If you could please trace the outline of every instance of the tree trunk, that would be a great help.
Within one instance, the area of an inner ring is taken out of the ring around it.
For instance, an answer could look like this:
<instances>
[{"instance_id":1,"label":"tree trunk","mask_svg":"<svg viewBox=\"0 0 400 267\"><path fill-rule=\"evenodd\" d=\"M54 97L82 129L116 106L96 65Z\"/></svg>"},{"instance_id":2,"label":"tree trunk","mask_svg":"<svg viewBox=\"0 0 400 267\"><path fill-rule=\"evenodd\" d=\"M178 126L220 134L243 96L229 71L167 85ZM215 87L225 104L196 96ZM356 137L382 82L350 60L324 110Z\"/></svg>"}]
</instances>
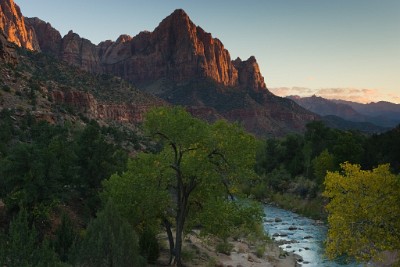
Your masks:
<instances>
[{"instance_id":1,"label":"tree trunk","mask_svg":"<svg viewBox=\"0 0 400 267\"><path fill-rule=\"evenodd\" d=\"M187 196L184 194L182 201L178 203L178 207L176 221L176 234L175 255L175 262L177 266L178 267L182 267L183 265L181 256L183 240L183 232L187 209Z\"/></svg>"},{"instance_id":2,"label":"tree trunk","mask_svg":"<svg viewBox=\"0 0 400 267\"><path fill-rule=\"evenodd\" d=\"M167 233L169 244L170 255L168 265L171 265L172 261L175 254L175 247L174 240L171 228L172 226L172 225L168 219L164 218L163 221L163 223L165 227Z\"/></svg>"}]
</instances>

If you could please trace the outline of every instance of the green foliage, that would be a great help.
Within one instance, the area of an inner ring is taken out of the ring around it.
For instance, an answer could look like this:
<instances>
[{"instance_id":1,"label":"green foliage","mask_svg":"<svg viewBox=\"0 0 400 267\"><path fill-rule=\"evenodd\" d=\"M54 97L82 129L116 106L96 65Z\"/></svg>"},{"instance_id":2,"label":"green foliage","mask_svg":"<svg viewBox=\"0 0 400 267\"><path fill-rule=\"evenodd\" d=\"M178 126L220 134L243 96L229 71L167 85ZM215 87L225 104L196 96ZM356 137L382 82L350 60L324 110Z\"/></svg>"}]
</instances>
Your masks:
<instances>
[{"instance_id":1,"label":"green foliage","mask_svg":"<svg viewBox=\"0 0 400 267\"><path fill-rule=\"evenodd\" d=\"M361 170L360 166L346 163L341 165L342 172L328 172L325 181L325 189L324 194L330 201L326 208L329 214L328 218L329 226L326 251L327 255L331 258L343 255L347 255L361 261L365 262L375 258L383 251L398 251L400 247L400 208L400 177L396 176L389 171L389 165L381 165L371 171L367 171Z\"/></svg>"},{"instance_id":2,"label":"green foliage","mask_svg":"<svg viewBox=\"0 0 400 267\"><path fill-rule=\"evenodd\" d=\"M121 150L117 150L115 146L106 142L105 137L101 134L101 130L98 124L93 120L83 131L79 136L77 140L77 144L79 148L77 152L78 159L80 163L81 175L87 183L84 186L91 189L97 189L101 186L101 181L109 177L114 173L124 171L128 155Z\"/></svg>"},{"instance_id":3,"label":"green foliage","mask_svg":"<svg viewBox=\"0 0 400 267\"><path fill-rule=\"evenodd\" d=\"M130 225L120 216L111 201L106 205L105 209L97 214L97 218L92 221L89 225L85 236L79 248L76 265L101 267L104 266L119 266L123 267L138 266L144 266L143 260L139 255L138 238Z\"/></svg>"},{"instance_id":4,"label":"green foliage","mask_svg":"<svg viewBox=\"0 0 400 267\"><path fill-rule=\"evenodd\" d=\"M390 163L391 170L395 173L400 173L400 125L395 128L385 133L378 135L373 136L365 142L362 164L363 168L371 169L379 164Z\"/></svg>"},{"instance_id":5,"label":"green foliage","mask_svg":"<svg viewBox=\"0 0 400 267\"><path fill-rule=\"evenodd\" d=\"M78 240L77 239L77 236L76 231L70 218L64 213L61 218L61 223L55 232L55 238L52 244L56 253L58 254L61 261L65 262L67 261L70 254L70 251L73 245L74 241Z\"/></svg>"},{"instance_id":6,"label":"green foliage","mask_svg":"<svg viewBox=\"0 0 400 267\"><path fill-rule=\"evenodd\" d=\"M251 206L241 205L238 201L229 201L229 196L237 195L241 185L256 178L253 169L255 161L256 140L236 125L231 125L223 121L219 121L211 125L190 116L182 107L160 108L154 109L147 114L145 124L146 132L163 146L157 154L140 154L128 164L128 171L120 175L114 175L104 184L105 190L105 198L112 198L121 212L138 228L142 222L156 222L166 218L175 218L176 234L176 257L180 266L182 239L182 232L199 223L203 226L204 231L208 231L213 234L225 234L229 229L233 230L238 227L208 227L216 224L218 214L218 223L225 222L230 225L252 225L241 221L236 212L248 210ZM254 224L260 223L261 219L256 212L252 217ZM218 208L219 212L213 211L213 216L203 216L211 212L213 208ZM153 204L156 198L158 203Z\"/></svg>"},{"instance_id":7,"label":"green foliage","mask_svg":"<svg viewBox=\"0 0 400 267\"><path fill-rule=\"evenodd\" d=\"M336 164L338 165L347 161L353 163L360 163L363 152L362 141L363 141L360 135L355 134L348 132L346 132L339 135L335 144L333 147L333 151L336 160Z\"/></svg>"},{"instance_id":8,"label":"green foliage","mask_svg":"<svg viewBox=\"0 0 400 267\"><path fill-rule=\"evenodd\" d=\"M146 259L148 263L150 263L154 264L158 258L160 254L160 250L159 246L158 241L154 232L150 229L145 229L141 234L139 239L140 255L141 255Z\"/></svg>"},{"instance_id":9,"label":"green foliage","mask_svg":"<svg viewBox=\"0 0 400 267\"><path fill-rule=\"evenodd\" d=\"M230 255L234 246L230 243L226 241L225 241L218 243L216 246L216 252L221 253L228 255Z\"/></svg>"},{"instance_id":10,"label":"green foliage","mask_svg":"<svg viewBox=\"0 0 400 267\"><path fill-rule=\"evenodd\" d=\"M152 154L140 153L138 156L128 162L128 170L120 175L116 174L112 175L110 179L103 181L104 191L102 195L105 202L110 198L112 199L119 212L139 231L143 231L144 226L153 229L157 229L160 224L160 218L169 214L165 214L171 205L171 200L167 191L168 185L168 176L172 173L162 173L163 169L160 169L162 158Z\"/></svg>"},{"instance_id":11,"label":"green foliage","mask_svg":"<svg viewBox=\"0 0 400 267\"><path fill-rule=\"evenodd\" d=\"M265 244L260 244L262 245L258 245L256 248L256 252L255 253L258 258L263 258L264 255L266 250Z\"/></svg>"},{"instance_id":12,"label":"green foliage","mask_svg":"<svg viewBox=\"0 0 400 267\"><path fill-rule=\"evenodd\" d=\"M315 178L318 184L322 184L326 175L327 171L331 171L335 170L335 159L333 155L329 153L327 149L325 149L325 150L321 152L321 154L316 157L312 160L312 164Z\"/></svg>"},{"instance_id":13,"label":"green foliage","mask_svg":"<svg viewBox=\"0 0 400 267\"><path fill-rule=\"evenodd\" d=\"M34 227L30 227L26 210L22 209L17 215L11 223L8 235L3 237L4 239L0 241L3 245L0 261L1 266L19 267L42 266L56 266L60 263L55 254L49 247L48 242L44 242L40 245L38 238L38 234Z\"/></svg>"}]
</instances>

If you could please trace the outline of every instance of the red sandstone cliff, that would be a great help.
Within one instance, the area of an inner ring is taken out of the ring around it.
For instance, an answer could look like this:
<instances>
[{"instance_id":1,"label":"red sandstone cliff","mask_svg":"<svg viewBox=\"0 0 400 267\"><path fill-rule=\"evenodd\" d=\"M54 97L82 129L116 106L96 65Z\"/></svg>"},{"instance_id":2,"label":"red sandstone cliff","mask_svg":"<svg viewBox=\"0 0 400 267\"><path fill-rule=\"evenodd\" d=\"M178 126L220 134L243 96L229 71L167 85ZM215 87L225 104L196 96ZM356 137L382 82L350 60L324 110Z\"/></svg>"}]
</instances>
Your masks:
<instances>
[{"instance_id":1,"label":"red sandstone cliff","mask_svg":"<svg viewBox=\"0 0 400 267\"><path fill-rule=\"evenodd\" d=\"M173 104L184 105L197 116L212 121L222 117L232 121L238 121L248 130L260 136L267 134L280 135L288 132L304 130L306 122L317 119L316 115L300 107L292 101L280 98L270 93L267 89L256 59L252 57L245 61L238 59L232 61L229 53L220 41L194 24L183 10L176 10L159 24L153 32L142 32L134 37L122 35L115 41L106 41L96 45L71 31L63 37L51 25L36 18L24 19L18 11L13 12L12 1L7 0L8 5L1 9L9 8L7 13L17 14L10 17L19 23L10 23L6 25L20 25L20 28L32 29L31 40L34 49L39 49L71 64L89 72L110 74L121 77L137 85L143 90L159 96ZM87 99L81 94L77 101L68 102L70 92L65 95L59 101L71 105L80 105L96 118L107 118L123 121L135 121L135 108L117 101L99 104ZM12 38L17 44L20 39ZM25 20L26 26L21 26Z\"/></svg>"},{"instance_id":2,"label":"red sandstone cliff","mask_svg":"<svg viewBox=\"0 0 400 267\"><path fill-rule=\"evenodd\" d=\"M251 57L248 61L232 62L229 53L224 47L221 41L194 24L183 10L177 10L163 20L153 32L142 32L134 37L122 35L115 41L105 41L96 46L89 41L70 31L67 35L60 39L55 29L51 28L51 25L37 19L27 19L28 24L35 29L42 50L51 54L56 55L61 59L73 65L78 66L85 70L95 73L111 73L137 84L146 83L162 79L167 79L174 82L183 82L195 79L207 78L225 86L236 87L247 87L258 90L267 89L255 58Z\"/></svg>"},{"instance_id":3,"label":"red sandstone cliff","mask_svg":"<svg viewBox=\"0 0 400 267\"><path fill-rule=\"evenodd\" d=\"M7 39L6 35L0 30L0 59L5 62L10 64L15 65L17 62L17 56L15 50L15 46L8 42Z\"/></svg>"},{"instance_id":4,"label":"red sandstone cliff","mask_svg":"<svg viewBox=\"0 0 400 267\"><path fill-rule=\"evenodd\" d=\"M15 4L13 0L0 0L0 29L4 31L4 32L7 37L8 41L12 42L21 47L26 48L30 50L40 50L39 44L36 37L35 32L31 27L25 25L25 21L19 7Z\"/></svg>"},{"instance_id":5,"label":"red sandstone cliff","mask_svg":"<svg viewBox=\"0 0 400 267\"><path fill-rule=\"evenodd\" d=\"M90 93L72 90L66 91L54 90L49 93L56 104L64 104L72 107L76 110L85 114L90 118L108 121L125 122L135 124L143 121L146 112L155 105L163 105L163 102L155 102L150 105L145 103L141 104L135 103L109 103L98 100Z\"/></svg>"}]
</instances>

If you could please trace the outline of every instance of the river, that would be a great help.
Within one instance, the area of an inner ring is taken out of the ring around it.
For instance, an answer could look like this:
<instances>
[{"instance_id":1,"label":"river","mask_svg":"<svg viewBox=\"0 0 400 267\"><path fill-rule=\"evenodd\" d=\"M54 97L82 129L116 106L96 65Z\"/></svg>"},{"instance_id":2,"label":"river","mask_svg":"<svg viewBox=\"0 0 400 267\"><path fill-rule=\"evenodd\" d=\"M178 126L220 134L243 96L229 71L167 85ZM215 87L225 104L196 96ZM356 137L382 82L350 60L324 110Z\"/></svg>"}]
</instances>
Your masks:
<instances>
[{"instance_id":1,"label":"river","mask_svg":"<svg viewBox=\"0 0 400 267\"><path fill-rule=\"evenodd\" d=\"M323 243L325 239L327 231L327 226L318 223L314 220L303 217L295 213L268 205L266 205L264 211L266 215L265 218L264 228L267 233L278 242L282 243L281 248L286 251L295 253L303 258L303 262L300 262L302 266L317 267L338 267L349 266L347 267L362 266L354 263L341 263L327 260L324 256L324 252Z\"/></svg>"}]
</instances>

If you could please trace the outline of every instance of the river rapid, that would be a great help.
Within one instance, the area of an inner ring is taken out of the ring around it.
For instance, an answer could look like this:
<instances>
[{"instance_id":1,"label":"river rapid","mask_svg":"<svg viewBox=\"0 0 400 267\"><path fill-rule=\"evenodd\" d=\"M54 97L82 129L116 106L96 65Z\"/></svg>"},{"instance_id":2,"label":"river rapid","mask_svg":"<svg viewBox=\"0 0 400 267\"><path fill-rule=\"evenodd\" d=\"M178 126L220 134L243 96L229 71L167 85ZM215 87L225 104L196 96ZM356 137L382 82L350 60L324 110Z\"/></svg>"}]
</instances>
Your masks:
<instances>
[{"instance_id":1,"label":"river rapid","mask_svg":"<svg viewBox=\"0 0 400 267\"><path fill-rule=\"evenodd\" d=\"M324 257L324 242L327 231L327 227L321 223L311 219L303 217L295 213L269 205L265 205L264 210L266 215L264 221L264 229L280 246L285 251L294 253L302 257L303 261L299 262L302 266L309 267L334 267L347 266L345 267L362 266L354 263L343 263L330 261Z\"/></svg>"}]
</instances>

